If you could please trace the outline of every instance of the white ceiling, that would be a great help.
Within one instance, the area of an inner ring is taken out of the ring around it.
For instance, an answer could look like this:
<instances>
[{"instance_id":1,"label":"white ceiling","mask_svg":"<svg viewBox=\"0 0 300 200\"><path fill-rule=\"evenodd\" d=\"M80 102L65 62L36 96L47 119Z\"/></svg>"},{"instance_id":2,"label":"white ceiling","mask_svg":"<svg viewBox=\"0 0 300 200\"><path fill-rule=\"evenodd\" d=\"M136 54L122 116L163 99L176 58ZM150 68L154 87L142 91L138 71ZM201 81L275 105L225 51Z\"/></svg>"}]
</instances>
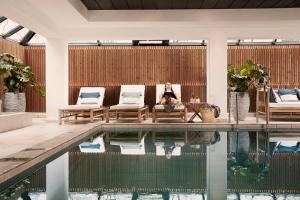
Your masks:
<instances>
[{"instance_id":1,"label":"white ceiling","mask_svg":"<svg viewBox=\"0 0 300 200\"><path fill-rule=\"evenodd\" d=\"M220 36L230 39L241 38L288 38L295 39L300 37L300 8L283 9L235 10L160 10L102 11L88 11L79 0L0 0L0 15L5 16L26 27L46 37L61 38L69 40L84 40L100 39L104 40L129 39L191 39L210 39L211 37Z\"/></svg>"}]
</instances>

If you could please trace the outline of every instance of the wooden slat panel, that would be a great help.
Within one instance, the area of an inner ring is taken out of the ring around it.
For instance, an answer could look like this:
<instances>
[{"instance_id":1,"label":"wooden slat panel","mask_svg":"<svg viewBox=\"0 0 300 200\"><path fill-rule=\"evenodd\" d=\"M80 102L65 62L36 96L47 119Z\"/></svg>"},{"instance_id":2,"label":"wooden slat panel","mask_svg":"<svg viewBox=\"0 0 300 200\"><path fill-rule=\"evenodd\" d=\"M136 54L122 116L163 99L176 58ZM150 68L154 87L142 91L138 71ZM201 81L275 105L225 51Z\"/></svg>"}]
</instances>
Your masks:
<instances>
[{"instance_id":1,"label":"wooden slat panel","mask_svg":"<svg viewBox=\"0 0 300 200\"><path fill-rule=\"evenodd\" d=\"M30 66L33 71L35 75L37 84L42 87L45 88L45 48L43 47L25 47L25 56L26 64ZM46 98L39 95L38 91L33 90L32 88L28 88L26 91L26 110L29 112L45 112L46 110Z\"/></svg>"},{"instance_id":2,"label":"wooden slat panel","mask_svg":"<svg viewBox=\"0 0 300 200\"><path fill-rule=\"evenodd\" d=\"M174 83L178 83L182 84L182 96L184 101L188 101L192 94L197 95L204 101L206 100L206 47L90 47L74 46L69 48L69 69L70 67L69 84L70 90L69 95L71 104L75 104L80 86L105 86L107 89L104 105L112 105L118 103L120 86L122 84L146 84L146 95L145 102L151 106L155 103L155 84L159 83L163 83L168 80ZM256 62L262 64L267 68L271 78L271 85L276 88L287 87L300 87L300 45L277 45L275 46L230 46L228 49L228 63L239 65L245 63L247 59L252 59ZM14 43L0 39L0 52L11 52L15 54L33 68L39 83L44 86L45 52L43 47L26 47L26 57L24 52L24 48ZM45 112L45 101L40 98L37 93L29 91L27 95L28 111ZM250 111L255 111L255 93L251 93L251 106Z\"/></svg>"},{"instance_id":3,"label":"wooden slat panel","mask_svg":"<svg viewBox=\"0 0 300 200\"><path fill-rule=\"evenodd\" d=\"M245 60L251 59L255 62L261 64L265 66L270 76L270 82L272 87L277 88L293 88L295 87L300 88L300 65L299 61L300 51L300 45L284 45L262 46L252 46L230 46L228 49L228 63L239 66L247 61ZM250 111L253 112L255 111L255 92L251 90L250 94L251 102Z\"/></svg>"},{"instance_id":4,"label":"wooden slat panel","mask_svg":"<svg viewBox=\"0 0 300 200\"><path fill-rule=\"evenodd\" d=\"M91 46L87 47L77 46L69 47L69 87L70 85L69 104L75 104L80 86L102 86L107 87L104 105L113 105L118 103L119 97L120 85L125 84L146 84L146 90L145 103L152 107L155 103L155 85L159 83L163 83L169 80L173 83L178 83L182 85L182 97L183 101L189 101L192 94L199 96L204 102L206 99L206 47L183 46L163 47L152 46L142 47L97 47Z\"/></svg>"}]
</instances>

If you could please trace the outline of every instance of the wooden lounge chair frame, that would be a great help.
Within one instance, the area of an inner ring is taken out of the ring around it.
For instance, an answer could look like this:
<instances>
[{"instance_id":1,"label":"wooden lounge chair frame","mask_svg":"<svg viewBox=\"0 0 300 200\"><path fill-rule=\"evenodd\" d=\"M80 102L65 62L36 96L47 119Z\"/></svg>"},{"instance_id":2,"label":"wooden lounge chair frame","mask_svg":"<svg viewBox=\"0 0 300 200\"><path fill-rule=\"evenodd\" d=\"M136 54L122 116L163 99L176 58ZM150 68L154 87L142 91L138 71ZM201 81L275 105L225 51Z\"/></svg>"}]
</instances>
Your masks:
<instances>
[{"instance_id":1,"label":"wooden lounge chair frame","mask_svg":"<svg viewBox=\"0 0 300 200\"><path fill-rule=\"evenodd\" d=\"M183 120L185 122L187 122L187 109L185 106L183 110L177 110L169 112L167 112L163 109L155 109L155 107L153 107L152 112L152 122L154 123L160 118L179 118Z\"/></svg>"},{"instance_id":2,"label":"wooden lounge chair frame","mask_svg":"<svg viewBox=\"0 0 300 200\"><path fill-rule=\"evenodd\" d=\"M79 117L84 118L89 118L90 122L93 122L95 118L96 119L102 118L100 119L104 120L105 119L107 123L108 121L108 108L106 107L99 107L101 108L87 109L79 109L81 108L75 109L69 109L71 110L65 109L59 109L59 124L62 124L63 121L66 121L71 117L75 117L75 120L78 120ZM63 120L66 119L68 119L67 120Z\"/></svg>"},{"instance_id":3,"label":"wooden lounge chair frame","mask_svg":"<svg viewBox=\"0 0 300 200\"><path fill-rule=\"evenodd\" d=\"M121 117L137 117L139 122L141 123L144 120L142 119L146 120L149 116L149 106L145 105L145 106L140 108L134 109L125 109L113 110L109 110L109 118L113 118L118 119ZM107 119L106 121L108 124L109 120L109 119Z\"/></svg>"},{"instance_id":4,"label":"wooden lounge chair frame","mask_svg":"<svg viewBox=\"0 0 300 200\"><path fill-rule=\"evenodd\" d=\"M77 104L69 107L59 109L58 118L59 116L59 122L60 126L64 121L70 121L70 117L74 117L75 121L77 121L79 117L80 118L89 118L90 122L92 122L96 119L97 119L101 118L102 120L106 119L107 122L108 118L108 108L102 106L105 93L105 88L101 87L81 87L79 93L78 97ZM85 104L81 104L80 94L83 92L96 92L100 91L100 95L104 95L99 99L98 106L88 107L92 105L88 104L84 105Z\"/></svg>"},{"instance_id":5,"label":"wooden lounge chair frame","mask_svg":"<svg viewBox=\"0 0 300 200\"><path fill-rule=\"evenodd\" d=\"M289 119L291 120L300 119L300 107L271 107L269 106L270 92L270 88L268 87L263 88L265 89L259 89L257 90L256 99L256 120L258 121L259 118L261 114L262 115L266 117L266 121L269 122L269 120L274 119Z\"/></svg>"},{"instance_id":6,"label":"wooden lounge chair frame","mask_svg":"<svg viewBox=\"0 0 300 200\"><path fill-rule=\"evenodd\" d=\"M138 118L138 122L141 123L143 119L146 120L149 116L149 107L146 105L143 106L134 108L126 108L122 107L118 108L110 108L109 111L108 117L106 121L107 123L109 122L109 118L114 117L112 118L119 119L120 117L125 118L132 117L136 117ZM145 86L143 85L122 85L121 88L120 94L119 103L121 103L123 97L121 96L123 91L124 92L126 91L130 92L138 90L141 92L142 92L142 100L144 104L145 90Z\"/></svg>"}]
</instances>

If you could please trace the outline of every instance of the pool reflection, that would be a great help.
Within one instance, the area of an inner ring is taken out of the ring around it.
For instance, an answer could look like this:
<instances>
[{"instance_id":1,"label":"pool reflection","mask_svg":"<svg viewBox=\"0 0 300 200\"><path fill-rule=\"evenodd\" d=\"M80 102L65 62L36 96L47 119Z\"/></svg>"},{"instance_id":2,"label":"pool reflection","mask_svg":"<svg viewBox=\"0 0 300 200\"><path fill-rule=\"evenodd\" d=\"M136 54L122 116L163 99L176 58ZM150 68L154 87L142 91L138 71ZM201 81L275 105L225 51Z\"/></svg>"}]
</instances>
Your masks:
<instances>
[{"instance_id":1,"label":"pool reflection","mask_svg":"<svg viewBox=\"0 0 300 200\"><path fill-rule=\"evenodd\" d=\"M124 131L110 131L102 132L75 148L69 152L69 181L70 199L122 199L202 199L213 198L208 194L219 190L221 194L223 187L227 199L289 199L296 198L296 193L300 193L300 158L299 149L300 133L274 133L243 131L239 132L197 131L165 130L137 130L128 132ZM30 184L23 190L29 192L33 199L40 199L31 195L45 191L45 167L33 174Z\"/></svg>"}]
</instances>

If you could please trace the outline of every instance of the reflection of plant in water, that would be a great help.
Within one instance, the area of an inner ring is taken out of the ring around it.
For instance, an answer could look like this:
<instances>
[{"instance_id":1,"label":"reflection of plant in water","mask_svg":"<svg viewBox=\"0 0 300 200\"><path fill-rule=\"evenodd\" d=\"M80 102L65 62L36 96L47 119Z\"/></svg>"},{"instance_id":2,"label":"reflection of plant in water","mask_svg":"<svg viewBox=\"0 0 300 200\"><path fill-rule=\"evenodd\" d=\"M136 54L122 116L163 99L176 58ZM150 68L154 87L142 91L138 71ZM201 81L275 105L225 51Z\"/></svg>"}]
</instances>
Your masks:
<instances>
[{"instance_id":1,"label":"reflection of plant in water","mask_svg":"<svg viewBox=\"0 0 300 200\"><path fill-rule=\"evenodd\" d=\"M269 163L269 157L266 158L266 162L260 163L256 161L254 157L247 153L242 152L238 153L232 153L229 155L228 162L228 171L229 179L238 176L246 179L248 183L257 182L263 179L266 175L268 173L270 164Z\"/></svg>"},{"instance_id":2,"label":"reflection of plant in water","mask_svg":"<svg viewBox=\"0 0 300 200\"><path fill-rule=\"evenodd\" d=\"M31 177L27 178L13 185L1 192L0 193L0 199L9 199L9 198L14 196L18 192L23 190L26 186L26 185L30 184L31 180L30 181Z\"/></svg>"}]
</instances>

